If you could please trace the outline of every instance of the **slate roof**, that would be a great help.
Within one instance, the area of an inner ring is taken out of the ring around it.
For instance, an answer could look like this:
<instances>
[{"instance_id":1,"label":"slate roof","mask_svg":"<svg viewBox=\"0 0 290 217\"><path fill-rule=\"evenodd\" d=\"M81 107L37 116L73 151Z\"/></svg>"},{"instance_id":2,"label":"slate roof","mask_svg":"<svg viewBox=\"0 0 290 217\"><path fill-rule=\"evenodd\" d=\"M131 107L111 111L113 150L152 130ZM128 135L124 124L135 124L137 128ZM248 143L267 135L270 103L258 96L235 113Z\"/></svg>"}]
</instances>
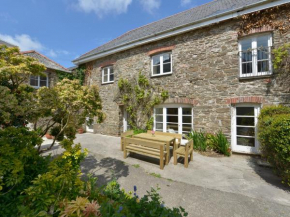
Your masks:
<instances>
[{"instance_id":1,"label":"slate roof","mask_svg":"<svg viewBox=\"0 0 290 217\"><path fill-rule=\"evenodd\" d=\"M8 47L16 47L16 46L7 42L0 39L0 45L4 44L5 45Z\"/></svg>"},{"instance_id":2,"label":"slate roof","mask_svg":"<svg viewBox=\"0 0 290 217\"><path fill-rule=\"evenodd\" d=\"M77 61L94 55L99 54L123 45L128 44L141 39L154 36L171 30L197 22L204 19L235 10L238 10L250 5L261 2L265 2L265 0L215 0L208 3L185 11L160 20L127 32L119 37L111 41L88 52L82 55L78 58L73 61Z\"/></svg>"},{"instance_id":3,"label":"slate roof","mask_svg":"<svg viewBox=\"0 0 290 217\"><path fill-rule=\"evenodd\" d=\"M48 68L65 72L70 72L70 70L64 67L57 63L45 56L37 52L38 51L30 50L32 51L28 51L20 52L24 55L32 57L37 59Z\"/></svg>"}]
</instances>

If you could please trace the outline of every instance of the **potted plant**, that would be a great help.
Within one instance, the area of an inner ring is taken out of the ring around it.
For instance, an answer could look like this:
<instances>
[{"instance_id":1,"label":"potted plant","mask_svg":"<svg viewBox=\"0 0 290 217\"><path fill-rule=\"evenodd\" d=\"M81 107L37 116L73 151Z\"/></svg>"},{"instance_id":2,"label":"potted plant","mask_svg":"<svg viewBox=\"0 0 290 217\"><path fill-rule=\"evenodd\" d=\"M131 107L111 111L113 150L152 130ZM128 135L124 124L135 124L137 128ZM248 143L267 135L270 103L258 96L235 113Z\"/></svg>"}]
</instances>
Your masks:
<instances>
[{"instance_id":1,"label":"potted plant","mask_svg":"<svg viewBox=\"0 0 290 217\"><path fill-rule=\"evenodd\" d=\"M45 135L47 139L53 139L53 136L51 134L47 133Z\"/></svg>"},{"instance_id":2,"label":"potted plant","mask_svg":"<svg viewBox=\"0 0 290 217\"><path fill-rule=\"evenodd\" d=\"M77 129L77 131L79 134L83 134L84 133L84 129L81 127Z\"/></svg>"}]
</instances>

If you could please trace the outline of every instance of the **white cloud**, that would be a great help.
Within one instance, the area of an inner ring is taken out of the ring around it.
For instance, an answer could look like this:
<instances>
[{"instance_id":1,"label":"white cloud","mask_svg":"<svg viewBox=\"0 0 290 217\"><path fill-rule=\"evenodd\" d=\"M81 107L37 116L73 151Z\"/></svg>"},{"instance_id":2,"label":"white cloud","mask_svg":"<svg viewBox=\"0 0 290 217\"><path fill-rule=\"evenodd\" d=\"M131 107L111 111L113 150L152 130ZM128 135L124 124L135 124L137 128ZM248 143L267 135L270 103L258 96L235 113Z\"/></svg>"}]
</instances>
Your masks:
<instances>
[{"instance_id":1,"label":"white cloud","mask_svg":"<svg viewBox=\"0 0 290 217\"><path fill-rule=\"evenodd\" d=\"M19 47L21 51L35 50L39 52L41 52L50 57L55 58L59 56L69 55L72 54L68 51L64 50L54 50L46 47L36 39L31 38L29 35L25 34L17 35L13 36L5 34L1 34L0 32L0 39L17 46Z\"/></svg>"},{"instance_id":2,"label":"white cloud","mask_svg":"<svg viewBox=\"0 0 290 217\"><path fill-rule=\"evenodd\" d=\"M36 39L31 38L30 36L26 34L16 35L14 37L9 35L4 34L0 34L0 39L17 46L23 51L32 50L36 50L41 51L45 49L45 47Z\"/></svg>"},{"instance_id":3,"label":"white cloud","mask_svg":"<svg viewBox=\"0 0 290 217\"><path fill-rule=\"evenodd\" d=\"M87 13L94 12L97 16L102 17L102 16L110 13L113 14L117 14L126 13L127 11L128 6L132 3L132 0L78 0L77 7Z\"/></svg>"},{"instance_id":4,"label":"white cloud","mask_svg":"<svg viewBox=\"0 0 290 217\"><path fill-rule=\"evenodd\" d=\"M147 12L152 13L153 11L154 10L159 8L161 3L161 0L140 0L142 5L143 5L143 7Z\"/></svg>"},{"instance_id":5,"label":"white cloud","mask_svg":"<svg viewBox=\"0 0 290 217\"><path fill-rule=\"evenodd\" d=\"M191 3L191 0L181 0L181 5L183 6Z\"/></svg>"}]
</instances>

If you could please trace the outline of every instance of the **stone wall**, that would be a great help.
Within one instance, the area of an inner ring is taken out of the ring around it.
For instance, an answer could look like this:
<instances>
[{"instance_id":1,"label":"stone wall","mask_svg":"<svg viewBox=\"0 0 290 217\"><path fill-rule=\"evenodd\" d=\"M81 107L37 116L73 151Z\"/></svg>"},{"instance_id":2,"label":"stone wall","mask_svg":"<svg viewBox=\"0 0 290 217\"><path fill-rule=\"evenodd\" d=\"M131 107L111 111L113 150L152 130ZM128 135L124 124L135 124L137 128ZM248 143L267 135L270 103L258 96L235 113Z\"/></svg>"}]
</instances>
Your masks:
<instances>
[{"instance_id":1,"label":"stone wall","mask_svg":"<svg viewBox=\"0 0 290 217\"><path fill-rule=\"evenodd\" d=\"M290 104L289 95L289 85L280 77L273 75L269 77L263 77L248 79L239 79L238 34L237 35L238 20L226 21L228 22L219 23L209 27L197 30L125 51L108 56L89 63L92 67L87 83L96 84L100 87L100 93L103 103L103 109L107 117L104 123L95 125L95 132L110 135L119 135L122 129L122 108L113 100L118 90L117 82L121 77L126 78L136 76L140 71L150 78L153 84L161 87L169 91L171 101L178 102L178 99L183 99L182 104L188 102L193 105L194 115L194 130L204 129L209 132L215 132L220 129L229 136L231 131L231 105L237 103L245 102L254 103L261 103L262 105L283 103ZM151 77L151 59L149 54L154 53L154 50L161 50L166 47L172 47L173 71L171 75L156 77ZM101 83L101 68L107 63L114 64L115 83L102 85ZM278 31L273 31L273 41L274 47L289 40L290 34L280 35Z\"/></svg>"}]
</instances>

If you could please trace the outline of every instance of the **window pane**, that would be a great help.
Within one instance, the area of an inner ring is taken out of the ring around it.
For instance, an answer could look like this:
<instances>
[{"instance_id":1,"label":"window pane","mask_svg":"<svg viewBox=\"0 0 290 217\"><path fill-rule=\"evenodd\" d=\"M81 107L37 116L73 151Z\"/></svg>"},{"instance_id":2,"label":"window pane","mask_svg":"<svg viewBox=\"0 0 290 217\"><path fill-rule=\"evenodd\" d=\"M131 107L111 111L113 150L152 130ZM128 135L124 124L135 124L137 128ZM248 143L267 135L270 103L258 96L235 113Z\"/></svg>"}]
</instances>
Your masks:
<instances>
[{"instance_id":1,"label":"window pane","mask_svg":"<svg viewBox=\"0 0 290 217\"><path fill-rule=\"evenodd\" d=\"M182 122L185 123L190 123L191 125L192 121L191 119L193 118L190 116L183 116L182 118Z\"/></svg>"},{"instance_id":2,"label":"window pane","mask_svg":"<svg viewBox=\"0 0 290 217\"><path fill-rule=\"evenodd\" d=\"M153 59L153 65L160 65L160 56L156 56L152 57Z\"/></svg>"},{"instance_id":3,"label":"window pane","mask_svg":"<svg viewBox=\"0 0 290 217\"><path fill-rule=\"evenodd\" d=\"M167 116L167 122L171 122L178 123L178 116Z\"/></svg>"},{"instance_id":4,"label":"window pane","mask_svg":"<svg viewBox=\"0 0 290 217\"><path fill-rule=\"evenodd\" d=\"M182 131L185 131L190 132L192 130L191 123L190 125L186 124L183 124L182 127Z\"/></svg>"},{"instance_id":5,"label":"window pane","mask_svg":"<svg viewBox=\"0 0 290 217\"><path fill-rule=\"evenodd\" d=\"M158 114L163 114L163 108L155 108L155 113Z\"/></svg>"},{"instance_id":6,"label":"window pane","mask_svg":"<svg viewBox=\"0 0 290 217\"><path fill-rule=\"evenodd\" d=\"M171 63L166 63L168 64L163 64L163 73L166 73L171 72Z\"/></svg>"},{"instance_id":7,"label":"window pane","mask_svg":"<svg viewBox=\"0 0 290 217\"><path fill-rule=\"evenodd\" d=\"M237 145L246 146L256 147L255 146L255 138L251 138L237 137Z\"/></svg>"},{"instance_id":8,"label":"window pane","mask_svg":"<svg viewBox=\"0 0 290 217\"><path fill-rule=\"evenodd\" d=\"M191 115L192 109L190 108L182 108L182 114L185 115Z\"/></svg>"},{"instance_id":9,"label":"window pane","mask_svg":"<svg viewBox=\"0 0 290 217\"><path fill-rule=\"evenodd\" d=\"M269 70L269 66L268 68L269 64L269 61L265 60L267 61L258 61L258 72L268 72Z\"/></svg>"},{"instance_id":10,"label":"window pane","mask_svg":"<svg viewBox=\"0 0 290 217\"><path fill-rule=\"evenodd\" d=\"M251 62L252 60L252 51L243 51L242 54L242 62Z\"/></svg>"},{"instance_id":11,"label":"window pane","mask_svg":"<svg viewBox=\"0 0 290 217\"><path fill-rule=\"evenodd\" d=\"M159 74L160 74L160 65L156 66L153 66L153 73L154 75Z\"/></svg>"},{"instance_id":12,"label":"window pane","mask_svg":"<svg viewBox=\"0 0 290 217\"><path fill-rule=\"evenodd\" d=\"M156 121L157 122L163 122L163 116L161 115L156 115L156 119L155 117Z\"/></svg>"},{"instance_id":13,"label":"window pane","mask_svg":"<svg viewBox=\"0 0 290 217\"><path fill-rule=\"evenodd\" d=\"M170 63L171 61L171 54L164 54L163 57L163 63Z\"/></svg>"},{"instance_id":14,"label":"window pane","mask_svg":"<svg viewBox=\"0 0 290 217\"><path fill-rule=\"evenodd\" d=\"M266 49L264 48L268 48L268 36L261 36L263 37L258 37L257 40L257 47L258 49L262 48Z\"/></svg>"},{"instance_id":15,"label":"window pane","mask_svg":"<svg viewBox=\"0 0 290 217\"><path fill-rule=\"evenodd\" d=\"M108 82L108 75L106 75L108 74L104 75L104 82Z\"/></svg>"},{"instance_id":16,"label":"window pane","mask_svg":"<svg viewBox=\"0 0 290 217\"><path fill-rule=\"evenodd\" d=\"M114 81L114 74L111 74L110 72L110 81Z\"/></svg>"},{"instance_id":17,"label":"window pane","mask_svg":"<svg viewBox=\"0 0 290 217\"><path fill-rule=\"evenodd\" d=\"M242 51L251 51L252 47L252 40L250 39L246 40L241 41L241 43Z\"/></svg>"},{"instance_id":18,"label":"window pane","mask_svg":"<svg viewBox=\"0 0 290 217\"><path fill-rule=\"evenodd\" d=\"M237 135L248 136L255 136L255 128L251 127L237 127Z\"/></svg>"},{"instance_id":19,"label":"window pane","mask_svg":"<svg viewBox=\"0 0 290 217\"><path fill-rule=\"evenodd\" d=\"M178 115L178 108L167 108L167 114L169 114Z\"/></svg>"},{"instance_id":20,"label":"window pane","mask_svg":"<svg viewBox=\"0 0 290 217\"><path fill-rule=\"evenodd\" d=\"M167 124L167 132L170 132L168 131L173 130L177 133L178 133L178 124Z\"/></svg>"},{"instance_id":21,"label":"window pane","mask_svg":"<svg viewBox=\"0 0 290 217\"><path fill-rule=\"evenodd\" d=\"M252 73L252 62L248 62L250 63L243 63L242 66L242 74L247 74Z\"/></svg>"},{"instance_id":22,"label":"window pane","mask_svg":"<svg viewBox=\"0 0 290 217\"><path fill-rule=\"evenodd\" d=\"M47 86L47 81L45 81L41 80L40 82L40 86L43 87L43 86Z\"/></svg>"},{"instance_id":23,"label":"window pane","mask_svg":"<svg viewBox=\"0 0 290 217\"><path fill-rule=\"evenodd\" d=\"M248 126L254 126L255 118L253 117L237 117L237 125Z\"/></svg>"},{"instance_id":24,"label":"window pane","mask_svg":"<svg viewBox=\"0 0 290 217\"><path fill-rule=\"evenodd\" d=\"M236 110L237 115L236 113L236 115L243 116L254 116L254 107L237 107Z\"/></svg>"},{"instance_id":25,"label":"window pane","mask_svg":"<svg viewBox=\"0 0 290 217\"><path fill-rule=\"evenodd\" d=\"M31 76L30 79L30 85L33 86L38 86L38 76Z\"/></svg>"},{"instance_id":26,"label":"window pane","mask_svg":"<svg viewBox=\"0 0 290 217\"><path fill-rule=\"evenodd\" d=\"M156 129L164 130L163 129L163 124L161 123L156 123Z\"/></svg>"}]
</instances>

